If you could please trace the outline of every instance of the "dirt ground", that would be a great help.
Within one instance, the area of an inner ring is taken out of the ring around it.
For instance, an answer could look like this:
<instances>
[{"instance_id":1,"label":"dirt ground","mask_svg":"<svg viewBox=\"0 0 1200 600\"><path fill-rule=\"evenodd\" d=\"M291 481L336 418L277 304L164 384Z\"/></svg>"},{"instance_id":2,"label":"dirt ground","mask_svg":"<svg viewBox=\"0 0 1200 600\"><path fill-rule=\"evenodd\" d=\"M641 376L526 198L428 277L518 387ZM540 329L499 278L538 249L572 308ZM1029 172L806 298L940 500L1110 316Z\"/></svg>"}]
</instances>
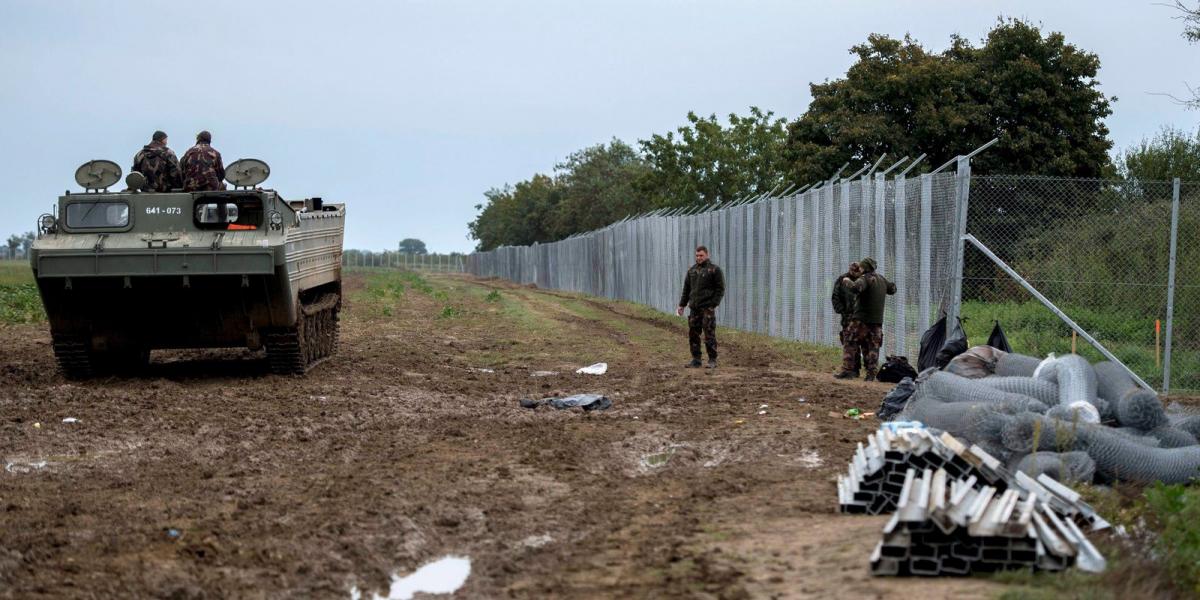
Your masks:
<instances>
[{"instance_id":1,"label":"dirt ground","mask_svg":"<svg viewBox=\"0 0 1200 600\"><path fill-rule=\"evenodd\" d=\"M1004 589L988 579L874 579L867 574L867 560L883 520L837 515L834 477L875 424L832 416L852 407L875 409L888 386L832 380L833 354L722 330L722 365L714 371L682 369L687 356L683 321L633 306L461 277L431 277L429 286L403 276L349 274L340 353L304 377L268 376L263 356L243 351L155 352L150 370L142 377L67 383L56 371L45 324L0 327L0 533L0 598L262 598L285 597L348 598L351 587L383 593L392 573L405 574L444 554L470 557L472 570L458 598L982 598ZM614 403L608 411L525 409L517 401L578 392L604 392ZM576 375L573 369L599 361L610 364L603 376Z\"/></svg>"}]
</instances>

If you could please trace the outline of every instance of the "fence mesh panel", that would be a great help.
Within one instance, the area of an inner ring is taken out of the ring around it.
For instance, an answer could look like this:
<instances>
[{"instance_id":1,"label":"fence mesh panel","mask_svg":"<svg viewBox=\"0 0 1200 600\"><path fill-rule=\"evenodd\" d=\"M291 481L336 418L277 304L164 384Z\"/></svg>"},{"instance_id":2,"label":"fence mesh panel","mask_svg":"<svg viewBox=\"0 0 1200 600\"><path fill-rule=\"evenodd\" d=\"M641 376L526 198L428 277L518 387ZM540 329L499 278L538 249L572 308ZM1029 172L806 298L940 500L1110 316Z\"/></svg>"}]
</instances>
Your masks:
<instances>
[{"instance_id":1,"label":"fence mesh panel","mask_svg":"<svg viewBox=\"0 0 1200 600\"><path fill-rule=\"evenodd\" d=\"M1163 387L1163 348L1165 344L1173 189L1172 182L1118 181L1015 176L986 176L971 178L968 231L1154 388ZM1030 354L1079 352L1094 361L1104 358L1081 338L1073 341L1070 328L980 252L969 246L964 257L962 309L971 343L985 343L994 319L1000 321L1015 349ZM1196 278L1178 269L1174 309L1173 389L1200 389L1196 342L1199 322L1192 318L1187 308L1200 302ZM1185 265L1185 248L1194 252L1194 234L1181 214L1178 265ZM1195 232L1200 214L1192 212L1190 227Z\"/></svg>"},{"instance_id":2,"label":"fence mesh panel","mask_svg":"<svg viewBox=\"0 0 1200 600\"><path fill-rule=\"evenodd\" d=\"M942 306L950 281L950 267L954 252L955 174L945 173L906 179L870 177L834 182L800 193L762 199L694 215L641 217L557 242L523 247L505 247L470 255L466 270L476 275L642 303L665 312L674 311L696 245L708 245L714 262L723 267L727 281L726 299L718 311L718 322L725 326L824 345L838 345L839 317L831 310L830 293L835 280L851 262L870 255L880 262L882 274L896 283L901 295L891 297L884 324L886 352L915 357L920 336Z\"/></svg>"}]
</instances>

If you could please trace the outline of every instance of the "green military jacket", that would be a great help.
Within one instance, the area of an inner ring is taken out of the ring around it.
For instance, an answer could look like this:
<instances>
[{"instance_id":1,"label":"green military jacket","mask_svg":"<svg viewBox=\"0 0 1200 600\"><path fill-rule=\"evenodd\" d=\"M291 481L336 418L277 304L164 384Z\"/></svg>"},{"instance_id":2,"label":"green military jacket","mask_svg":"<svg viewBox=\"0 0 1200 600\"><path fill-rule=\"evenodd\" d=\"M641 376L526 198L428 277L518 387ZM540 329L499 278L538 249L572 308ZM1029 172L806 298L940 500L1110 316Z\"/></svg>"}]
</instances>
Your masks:
<instances>
[{"instance_id":1,"label":"green military jacket","mask_svg":"<svg viewBox=\"0 0 1200 600\"><path fill-rule=\"evenodd\" d=\"M856 295L853 319L862 323L874 325L882 324L886 300L886 296L896 294L896 285L875 271L863 274L859 279L848 286Z\"/></svg>"},{"instance_id":2,"label":"green military jacket","mask_svg":"<svg viewBox=\"0 0 1200 600\"><path fill-rule=\"evenodd\" d=\"M844 328L852 318L854 313L857 293L843 283L844 279L854 279L848 271L835 280L831 296L832 305L835 313L841 315L841 324Z\"/></svg>"},{"instance_id":3,"label":"green military jacket","mask_svg":"<svg viewBox=\"0 0 1200 600\"><path fill-rule=\"evenodd\" d=\"M679 306L687 306L694 310L698 309L715 308L721 303L725 290L725 282L722 270L709 260L703 263L693 265L687 272Z\"/></svg>"}]
</instances>

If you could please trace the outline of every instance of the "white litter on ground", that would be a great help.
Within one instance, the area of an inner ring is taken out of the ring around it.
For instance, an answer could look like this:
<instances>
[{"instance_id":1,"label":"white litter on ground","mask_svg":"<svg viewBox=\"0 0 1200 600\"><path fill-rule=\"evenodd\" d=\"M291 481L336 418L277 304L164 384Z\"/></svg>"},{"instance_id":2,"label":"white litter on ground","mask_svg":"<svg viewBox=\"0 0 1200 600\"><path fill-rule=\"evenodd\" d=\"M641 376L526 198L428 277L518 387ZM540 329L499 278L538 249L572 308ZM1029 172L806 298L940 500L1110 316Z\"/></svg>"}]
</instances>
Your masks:
<instances>
[{"instance_id":1,"label":"white litter on ground","mask_svg":"<svg viewBox=\"0 0 1200 600\"><path fill-rule=\"evenodd\" d=\"M575 372L578 374L601 375L606 373L608 366L606 362L601 362L589 366L580 368Z\"/></svg>"},{"instance_id":2,"label":"white litter on ground","mask_svg":"<svg viewBox=\"0 0 1200 600\"><path fill-rule=\"evenodd\" d=\"M67 417L62 420L63 423L78 423L79 419L72 417Z\"/></svg>"},{"instance_id":3,"label":"white litter on ground","mask_svg":"<svg viewBox=\"0 0 1200 600\"><path fill-rule=\"evenodd\" d=\"M18 474L30 473L31 472L43 469L48 465L47 461L24 462L8 462L5 466L5 471L9 473Z\"/></svg>"},{"instance_id":4,"label":"white litter on ground","mask_svg":"<svg viewBox=\"0 0 1200 600\"><path fill-rule=\"evenodd\" d=\"M531 535L520 542L521 546L529 548L539 548L552 542L553 538L548 534L542 534L540 535Z\"/></svg>"},{"instance_id":5,"label":"white litter on ground","mask_svg":"<svg viewBox=\"0 0 1200 600\"><path fill-rule=\"evenodd\" d=\"M531 377L544 377L557 375L559 373L552 371L535 371L530 374Z\"/></svg>"},{"instance_id":6,"label":"white litter on ground","mask_svg":"<svg viewBox=\"0 0 1200 600\"><path fill-rule=\"evenodd\" d=\"M366 597L355 587L351 588L350 593L351 600L411 600L416 593L435 594L449 594L455 592L464 585L470 573L470 559L466 557L447 556L435 561L424 565L408 576L402 577L392 574L391 583L386 595L372 594Z\"/></svg>"}]
</instances>

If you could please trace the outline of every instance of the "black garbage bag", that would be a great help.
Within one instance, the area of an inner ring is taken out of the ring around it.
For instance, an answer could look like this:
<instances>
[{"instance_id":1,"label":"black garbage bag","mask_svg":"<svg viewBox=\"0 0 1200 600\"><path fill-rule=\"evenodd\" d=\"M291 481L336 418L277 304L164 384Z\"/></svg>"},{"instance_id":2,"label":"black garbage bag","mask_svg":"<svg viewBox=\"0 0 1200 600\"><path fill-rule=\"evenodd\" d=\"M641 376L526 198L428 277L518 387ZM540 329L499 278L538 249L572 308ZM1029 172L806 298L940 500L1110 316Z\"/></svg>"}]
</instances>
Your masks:
<instances>
[{"instance_id":1,"label":"black garbage bag","mask_svg":"<svg viewBox=\"0 0 1200 600\"><path fill-rule=\"evenodd\" d=\"M885 396L877 413L877 418L886 421L890 421L904 409L909 399L916 390L917 386L913 379L909 377L904 377L896 387Z\"/></svg>"},{"instance_id":2,"label":"black garbage bag","mask_svg":"<svg viewBox=\"0 0 1200 600\"><path fill-rule=\"evenodd\" d=\"M994 327L988 339L987 345L1009 353L1013 352L1004 332L998 321L994 321Z\"/></svg>"},{"instance_id":3,"label":"black garbage bag","mask_svg":"<svg viewBox=\"0 0 1200 600\"><path fill-rule=\"evenodd\" d=\"M923 371L932 367L943 368L954 358L969 348L966 335L961 323L961 319L957 320L955 328L948 335L946 330L947 320L944 315L922 335L919 351L918 364L918 370Z\"/></svg>"},{"instance_id":4,"label":"black garbage bag","mask_svg":"<svg viewBox=\"0 0 1200 600\"><path fill-rule=\"evenodd\" d=\"M945 333L946 317L944 316L939 319L928 329L922 335L919 346L918 369L922 371L932 367L936 367L936 357L945 341Z\"/></svg>"},{"instance_id":5,"label":"black garbage bag","mask_svg":"<svg viewBox=\"0 0 1200 600\"><path fill-rule=\"evenodd\" d=\"M908 361L907 357L903 356L887 356L886 360L877 373L877 380L881 382L896 383L900 382L903 378L916 378L917 372Z\"/></svg>"},{"instance_id":6,"label":"black garbage bag","mask_svg":"<svg viewBox=\"0 0 1200 600\"><path fill-rule=\"evenodd\" d=\"M949 333L942 347L936 357L936 366L943 368L953 359L969 349L969 345L968 340L963 327L961 319L958 319L954 327Z\"/></svg>"}]
</instances>

